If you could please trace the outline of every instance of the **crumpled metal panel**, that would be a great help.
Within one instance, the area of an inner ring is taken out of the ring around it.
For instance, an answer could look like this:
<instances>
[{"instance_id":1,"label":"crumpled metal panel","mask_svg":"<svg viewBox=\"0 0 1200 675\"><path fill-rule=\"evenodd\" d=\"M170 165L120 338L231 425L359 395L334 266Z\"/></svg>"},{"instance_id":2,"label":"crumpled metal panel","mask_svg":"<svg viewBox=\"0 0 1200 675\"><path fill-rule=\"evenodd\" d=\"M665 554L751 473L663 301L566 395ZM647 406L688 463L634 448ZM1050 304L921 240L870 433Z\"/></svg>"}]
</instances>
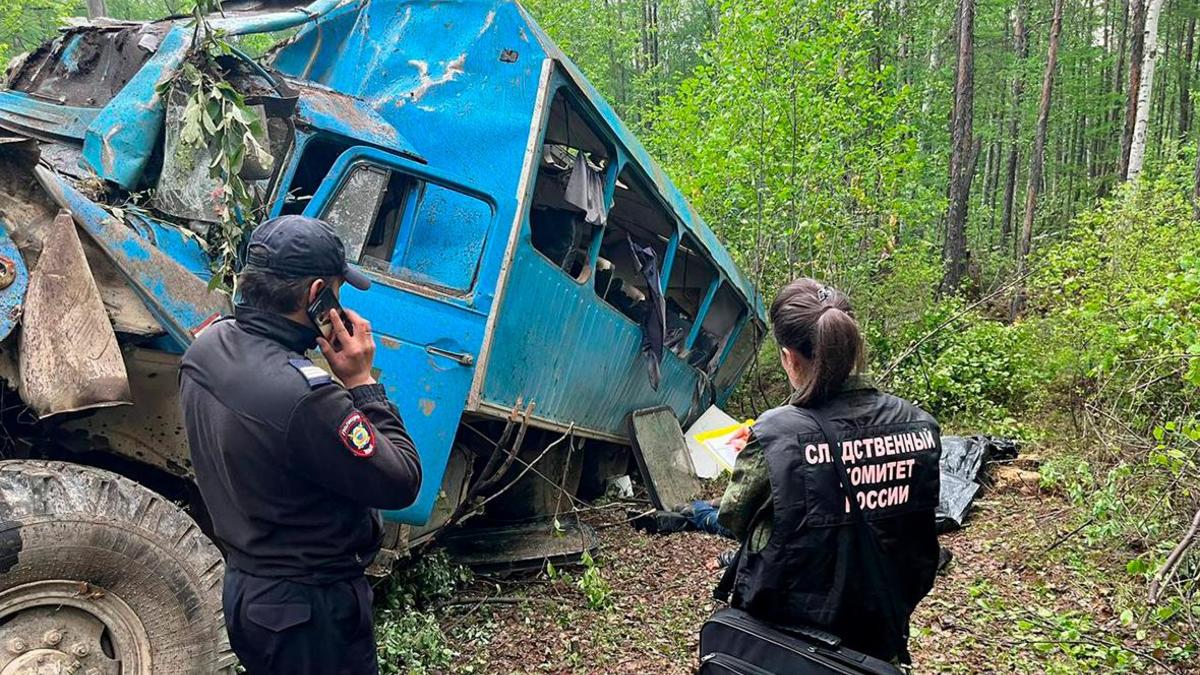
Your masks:
<instances>
[{"instance_id":1,"label":"crumpled metal panel","mask_svg":"<svg viewBox=\"0 0 1200 675\"><path fill-rule=\"evenodd\" d=\"M133 229L117 221L106 211L79 192L69 181L39 165L33 171L39 183L60 207L66 208L125 276L130 285L171 338L182 348L194 341L194 332L213 316L232 312L227 295L209 290L206 283L178 262L172 255L138 235Z\"/></svg>"},{"instance_id":2,"label":"crumpled metal panel","mask_svg":"<svg viewBox=\"0 0 1200 675\"><path fill-rule=\"evenodd\" d=\"M25 135L45 140L67 139L72 140L83 140L87 127L94 121L98 111L95 109L59 105L39 100L20 92L12 91L0 91L0 128Z\"/></svg>"},{"instance_id":3,"label":"crumpled metal panel","mask_svg":"<svg viewBox=\"0 0 1200 675\"><path fill-rule=\"evenodd\" d=\"M181 22L170 29L163 38L156 52L118 94L97 115L85 132L83 154L85 162L99 176L129 190L138 189L146 165L157 143L164 122L165 104L157 88L172 78L185 59L195 30Z\"/></svg>"},{"instance_id":4,"label":"crumpled metal panel","mask_svg":"<svg viewBox=\"0 0 1200 675\"><path fill-rule=\"evenodd\" d=\"M357 98L299 80L289 79L287 84L299 93L297 108L298 122L314 129L338 134L365 144L375 145L418 160L420 155L408 140L401 135L398 130L377 113L365 102Z\"/></svg>"},{"instance_id":5,"label":"crumpled metal panel","mask_svg":"<svg viewBox=\"0 0 1200 675\"><path fill-rule=\"evenodd\" d=\"M20 344L20 388L23 400L41 418L61 413L131 403L129 384L119 346L90 271L70 213L61 211L45 238L42 254L32 274L25 301Z\"/></svg>"}]
</instances>

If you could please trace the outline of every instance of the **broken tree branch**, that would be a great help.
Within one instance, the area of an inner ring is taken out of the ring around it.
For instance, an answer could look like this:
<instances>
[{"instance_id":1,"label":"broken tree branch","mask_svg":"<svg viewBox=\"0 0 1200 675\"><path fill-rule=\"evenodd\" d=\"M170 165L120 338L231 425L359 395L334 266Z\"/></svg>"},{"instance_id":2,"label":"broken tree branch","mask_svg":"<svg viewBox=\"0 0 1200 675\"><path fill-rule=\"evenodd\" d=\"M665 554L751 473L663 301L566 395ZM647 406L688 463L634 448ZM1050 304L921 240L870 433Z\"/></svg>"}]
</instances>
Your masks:
<instances>
[{"instance_id":1,"label":"broken tree branch","mask_svg":"<svg viewBox=\"0 0 1200 675\"><path fill-rule=\"evenodd\" d=\"M1198 509L1192 520L1190 527L1181 540L1171 552L1162 566L1155 575L1150 584L1149 593L1149 603L1154 604L1159 600L1161 591L1174 575L1186 551L1193 545L1200 530L1200 509Z\"/></svg>"},{"instance_id":2,"label":"broken tree branch","mask_svg":"<svg viewBox=\"0 0 1200 675\"><path fill-rule=\"evenodd\" d=\"M921 345L957 321L982 304L1007 291L1017 284L1022 282L1033 273L1034 268L1030 267L1023 273L952 315L942 323L914 342L891 363L877 378L880 383L886 383L894 372L902 362L918 350Z\"/></svg>"}]
</instances>

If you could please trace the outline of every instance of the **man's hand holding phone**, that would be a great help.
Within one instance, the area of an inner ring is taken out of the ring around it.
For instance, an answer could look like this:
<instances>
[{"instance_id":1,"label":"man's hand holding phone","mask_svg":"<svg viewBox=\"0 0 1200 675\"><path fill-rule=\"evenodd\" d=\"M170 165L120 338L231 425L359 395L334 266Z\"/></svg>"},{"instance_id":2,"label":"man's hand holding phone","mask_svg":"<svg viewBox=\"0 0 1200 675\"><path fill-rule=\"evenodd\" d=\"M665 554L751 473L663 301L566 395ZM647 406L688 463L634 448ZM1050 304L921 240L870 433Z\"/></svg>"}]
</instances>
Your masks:
<instances>
[{"instance_id":1,"label":"man's hand holding phone","mask_svg":"<svg viewBox=\"0 0 1200 675\"><path fill-rule=\"evenodd\" d=\"M332 332L330 338L318 337L317 342L333 373L342 383L348 389L377 382L371 375L375 346L370 323L354 311L347 309L329 309L329 320L332 325Z\"/></svg>"}]
</instances>

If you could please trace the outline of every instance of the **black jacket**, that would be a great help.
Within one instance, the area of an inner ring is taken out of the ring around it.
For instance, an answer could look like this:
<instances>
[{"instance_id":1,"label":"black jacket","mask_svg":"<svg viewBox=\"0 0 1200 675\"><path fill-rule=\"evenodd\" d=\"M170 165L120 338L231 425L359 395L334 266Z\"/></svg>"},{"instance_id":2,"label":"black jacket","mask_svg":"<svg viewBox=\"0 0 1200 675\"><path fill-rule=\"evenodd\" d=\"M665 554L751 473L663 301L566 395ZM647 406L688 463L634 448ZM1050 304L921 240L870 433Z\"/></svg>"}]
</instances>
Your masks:
<instances>
[{"instance_id":1,"label":"black jacket","mask_svg":"<svg viewBox=\"0 0 1200 675\"><path fill-rule=\"evenodd\" d=\"M762 448L770 476L774 526L766 546L757 552L744 545L736 569L731 604L775 623L816 625L839 635L847 646L887 660L896 657L907 633L907 617L932 587L938 558L934 511L938 503L940 440L938 424L931 416L906 401L870 388L846 389L815 408L826 420L838 448L830 448L810 410L789 404L762 414L753 427L753 438ZM863 546L831 453L838 452L847 469L854 494L884 553L879 585L871 583L872 571L865 568L872 560ZM902 635L887 634L883 617L895 608L903 617Z\"/></svg>"},{"instance_id":2,"label":"black jacket","mask_svg":"<svg viewBox=\"0 0 1200 675\"><path fill-rule=\"evenodd\" d=\"M238 306L235 320L221 320L204 331L184 355L180 375L181 399L196 480L229 564L253 575L323 583L360 576L378 550L381 532L377 509L402 509L415 499L421 480L420 460L394 405L390 403L382 385L364 385L347 391L302 355L315 345L316 330L271 313Z\"/></svg>"}]
</instances>

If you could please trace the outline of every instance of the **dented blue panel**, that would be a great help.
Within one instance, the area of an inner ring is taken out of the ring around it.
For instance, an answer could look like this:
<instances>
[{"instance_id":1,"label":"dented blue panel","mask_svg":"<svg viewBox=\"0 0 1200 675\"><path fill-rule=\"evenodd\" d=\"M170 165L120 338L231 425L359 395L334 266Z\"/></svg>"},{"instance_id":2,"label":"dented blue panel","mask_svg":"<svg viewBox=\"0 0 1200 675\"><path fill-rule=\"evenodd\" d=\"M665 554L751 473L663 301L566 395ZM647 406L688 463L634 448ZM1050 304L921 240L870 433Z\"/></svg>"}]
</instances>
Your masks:
<instances>
[{"instance_id":1,"label":"dented blue panel","mask_svg":"<svg viewBox=\"0 0 1200 675\"><path fill-rule=\"evenodd\" d=\"M755 327L763 325L762 301L724 248L594 88L513 0L319 0L303 9L212 18L213 26L232 35L303 27L275 53L273 65L299 93L294 143L267 199L274 214L307 202L306 212L319 215L337 197L348 173L363 162L409 177L388 184L405 186L403 210L391 203L388 223L398 222L395 247L361 263L376 282L366 293L346 288L343 301L370 319L380 340L375 362L421 453L425 477L415 504L388 517L420 525L432 511L464 408L497 415L523 401L534 401L536 422L563 427L574 423L581 433L615 439L625 437L625 418L633 409L667 405L687 419L728 394L736 376L718 369L719 392L708 377L668 350L663 359L661 388L652 390L640 350L641 328L598 297L592 284L569 277L531 248L528 216L551 82L574 89L615 154L617 167L634 166L679 221L664 261L668 266L684 230L695 236L721 271L702 304L710 306L718 281L730 283L752 311ZM0 94L0 121L54 138L82 140L84 163L101 177L130 191L155 181L146 171L161 142L165 106L157 88L176 73L188 51L193 29L189 20L177 20L158 45L157 51L111 101L96 113ZM175 350L191 341L191 330L226 304L205 290L209 262L195 240L180 229L131 212L121 224L62 177L37 169L38 179L115 261L171 337L158 347ZM310 165L303 152L314 137L346 146L337 162L316 152ZM71 68L74 44L64 47L64 63ZM695 341L702 320L696 319L689 342ZM616 171L607 176L610 195Z\"/></svg>"},{"instance_id":2,"label":"dented blue panel","mask_svg":"<svg viewBox=\"0 0 1200 675\"><path fill-rule=\"evenodd\" d=\"M83 140L87 128L94 120L99 110L95 109L61 105L39 100L21 92L9 91L0 91L0 122L5 128L25 131L31 136L45 140L52 139Z\"/></svg>"},{"instance_id":3,"label":"dented blue panel","mask_svg":"<svg viewBox=\"0 0 1200 675\"><path fill-rule=\"evenodd\" d=\"M398 130L384 119L362 100L321 87L306 84L292 79L287 83L300 93L297 105L298 122L319 131L335 134L352 139L359 143L378 146L412 158L419 158L419 154L408 140L403 137Z\"/></svg>"},{"instance_id":4,"label":"dented blue panel","mask_svg":"<svg viewBox=\"0 0 1200 675\"><path fill-rule=\"evenodd\" d=\"M87 128L84 138L83 155L88 167L98 175L129 190L138 188L147 163L159 140L165 114L165 103L158 92L159 86L170 80L186 56L194 29L180 22L172 27L163 38L156 52L118 94L100 112Z\"/></svg>"}]
</instances>

